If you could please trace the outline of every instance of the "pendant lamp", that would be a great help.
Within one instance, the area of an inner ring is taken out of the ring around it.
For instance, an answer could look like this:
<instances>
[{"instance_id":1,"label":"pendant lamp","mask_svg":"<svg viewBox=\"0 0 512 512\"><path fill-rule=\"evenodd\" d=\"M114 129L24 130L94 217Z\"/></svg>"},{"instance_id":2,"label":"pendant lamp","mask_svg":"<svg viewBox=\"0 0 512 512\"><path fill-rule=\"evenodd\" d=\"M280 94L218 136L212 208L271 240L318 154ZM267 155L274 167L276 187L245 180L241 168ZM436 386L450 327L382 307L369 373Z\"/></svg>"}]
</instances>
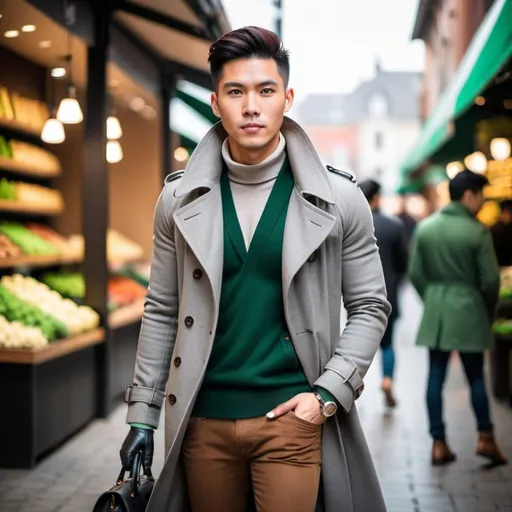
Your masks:
<instances>
[{"instance_id":1,"label":"pendant lamp","mask_svg":"<svg viewBox=\"0 0 512 512\"><path fill-rule=\"evenodd\" d=\"M106 147L106 156L107 162L112 164L120 162L123 158L123 153L122 148L118 140L108 140Z\"/></svg>"}]
</instances>

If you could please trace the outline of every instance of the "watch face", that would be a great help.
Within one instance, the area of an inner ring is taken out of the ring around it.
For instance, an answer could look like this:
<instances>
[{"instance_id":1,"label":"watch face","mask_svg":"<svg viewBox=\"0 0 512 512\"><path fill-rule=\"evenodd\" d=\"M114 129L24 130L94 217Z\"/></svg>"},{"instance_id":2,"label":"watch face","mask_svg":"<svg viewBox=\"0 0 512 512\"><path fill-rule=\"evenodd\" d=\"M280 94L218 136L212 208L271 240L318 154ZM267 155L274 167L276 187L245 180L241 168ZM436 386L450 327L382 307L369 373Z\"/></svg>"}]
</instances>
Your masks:
<instances>
[{"instance_id":1,"label":"watch face","mask_svg":"<svg viewBox=\"0 0 512 512\"><path fill-rule=\"evenodd\" d=\"M337 410L337 406L336 403L332 402L326 402L323 408L323 412L324 416L329 417L335 414Z\"/></svg>"}]
</instances>

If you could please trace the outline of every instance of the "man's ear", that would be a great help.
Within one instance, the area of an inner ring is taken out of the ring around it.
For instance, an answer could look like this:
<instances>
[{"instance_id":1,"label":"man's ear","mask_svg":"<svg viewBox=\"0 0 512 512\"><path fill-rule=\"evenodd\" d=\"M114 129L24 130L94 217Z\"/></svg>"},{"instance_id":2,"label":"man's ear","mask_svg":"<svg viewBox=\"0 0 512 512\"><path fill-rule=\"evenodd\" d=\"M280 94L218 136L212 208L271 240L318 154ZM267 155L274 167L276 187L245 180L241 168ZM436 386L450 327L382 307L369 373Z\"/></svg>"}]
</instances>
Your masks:
<instances>
[{"instance_id":1,"label":"man's ear","mask_svg":"<svg viewBox=\"0 0 512 512\"><path fill-rule=\"evenodd\" d=\"M215 92L212 92L211 97L211 105L214 115L220 119L221 117L220 112L218 106L218 101L217 96Z\"/></svg>"},{"instance_id":2,"label":"man's ear","mask_svg":"<svg viewBox=\"0 0 512 512\"><path fill-rule=\"evenodd\" d=\"M285 113L287 113L291 108L293 104L294 100L294 89L289 87L286 91L285 96Z\"/></svg>"}]
</instances>

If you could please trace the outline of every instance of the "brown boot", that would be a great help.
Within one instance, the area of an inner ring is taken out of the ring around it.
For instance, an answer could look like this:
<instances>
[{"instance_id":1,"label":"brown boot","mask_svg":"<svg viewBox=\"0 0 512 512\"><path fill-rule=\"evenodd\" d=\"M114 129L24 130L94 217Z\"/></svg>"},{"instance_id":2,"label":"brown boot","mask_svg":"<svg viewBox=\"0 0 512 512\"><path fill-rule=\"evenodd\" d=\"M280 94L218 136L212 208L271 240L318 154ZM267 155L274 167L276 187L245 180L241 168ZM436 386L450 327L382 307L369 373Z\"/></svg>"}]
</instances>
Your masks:
<instances>
[{"instance_id":1,"label":"brown boot","mask_svg":"<svg viewBox=\"0 0 512 512\"><path fill-rule=\"evenodd\" d=\"M436 466L440 466L450 464L456 460L456 456L450 449L447 444L445 440L434 440L432 450L432 465Z\"/></svg>"},{"instance_id":2,"label":"brown boot","mask_svg":"<svg viewBox=\"0 0 512 512\"><path fill-rule=\"evenodd\" d=\"M501 451L496 442L494 436L492 432L480 432L479 438L476 450L476 454L482 457L489 459L493 465L498 466L507 464L508 460Z\"/></svg>"},{"instance_id":3,"label":"brown boot","mask_svg":"<svg viewBox=\"0 0 512 512\"><path fill-rule=\"evenodd\" d=\"M384 377L381 385L381 389L384 393L385 405L390 408L396 407L397 403L395 398L392 392L392 380L388 377Z\"/></svg>"}]
</instances>

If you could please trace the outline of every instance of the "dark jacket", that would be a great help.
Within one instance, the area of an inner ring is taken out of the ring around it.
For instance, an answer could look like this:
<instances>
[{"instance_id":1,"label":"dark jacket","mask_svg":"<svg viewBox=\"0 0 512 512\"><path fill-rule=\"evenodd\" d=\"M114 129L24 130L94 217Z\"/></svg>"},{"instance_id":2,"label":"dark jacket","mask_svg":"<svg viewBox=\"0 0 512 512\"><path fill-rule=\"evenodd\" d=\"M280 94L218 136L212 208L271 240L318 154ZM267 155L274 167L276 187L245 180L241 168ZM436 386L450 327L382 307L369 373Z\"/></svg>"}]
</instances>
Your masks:
<instances>
[{"instance_id":1,"label":"dark jacket","mask_svg":"<svg viewBox=\"0 0 512 512\"><path fill-rule=\"evenodd\" d=\"M397 217L385 214L377 210L372 210L376 238L384 273L388 300L391 304L393 309L392 316L396 317L399 313L398 308L398 289L400 282L407 270L408 258L408 242L404 223Z\"/></svg>"},{"instance_id":2,"label":"dark jacket","mask_svg":"<svg viewBox=\"0 0 512 512\"><path fill-rule=\"evenodd\" d=\"M498 221L491 229L491 231L494 247L498 261L500 266L512 266L512 224L506 224L500 221Z\"/></svg>"}]
</instances>

